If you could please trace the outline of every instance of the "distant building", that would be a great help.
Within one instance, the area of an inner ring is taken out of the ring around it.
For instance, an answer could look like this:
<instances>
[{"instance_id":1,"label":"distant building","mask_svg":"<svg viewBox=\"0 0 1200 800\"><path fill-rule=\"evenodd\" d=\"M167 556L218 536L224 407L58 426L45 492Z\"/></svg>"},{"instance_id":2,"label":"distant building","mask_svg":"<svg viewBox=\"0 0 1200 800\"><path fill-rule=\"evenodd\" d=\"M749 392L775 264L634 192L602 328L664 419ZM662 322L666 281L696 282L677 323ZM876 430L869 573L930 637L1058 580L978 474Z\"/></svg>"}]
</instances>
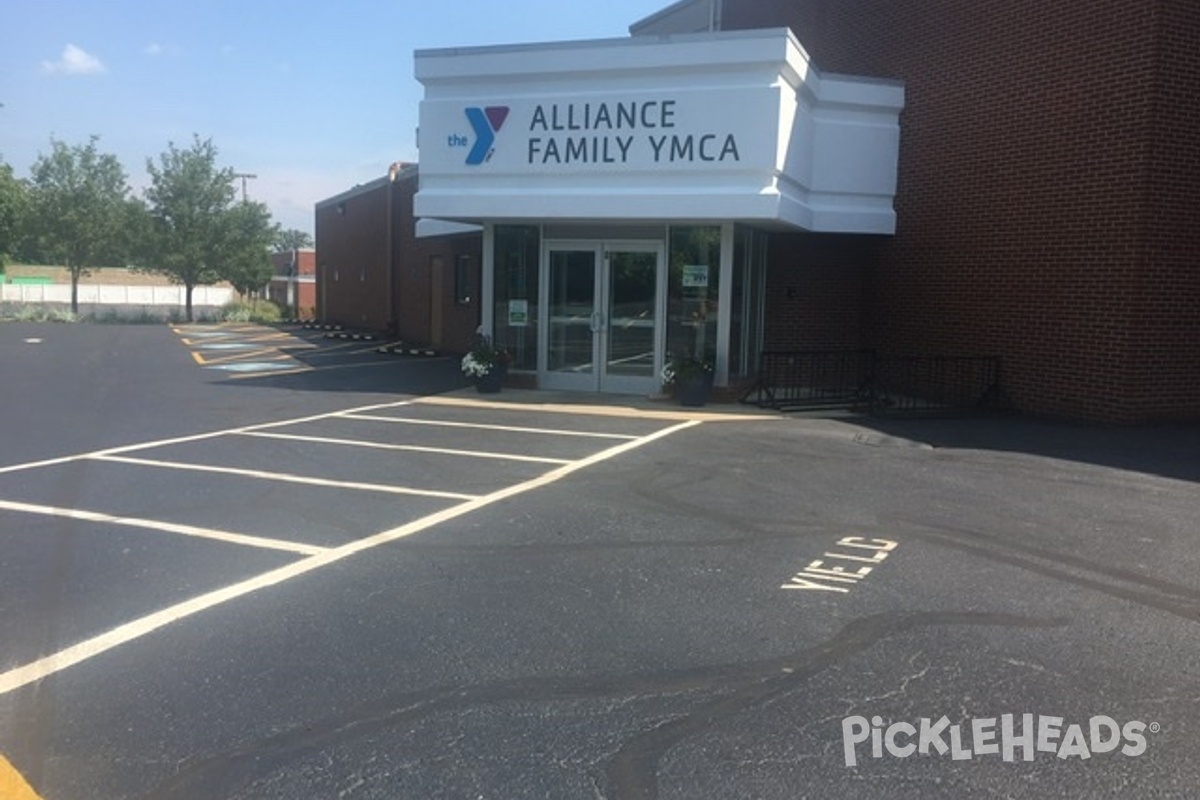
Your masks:
<instances>
[{"instance_id":1,"label":"distant building","mask_svg":"<svg viewBox=\"0 0 1200 800\"><path fill-rule=\"evenodd\" d=\"M267 299L292 312L300 319L314 319L316 315L316 252L312 247L278 252L271 254L271 260L273 267L273 276L267 288Z\"/></svg>"},{"instance_id":2,"label":"distant building","mask_svg":"<svg viewBox=\"0 0 1200 800\"><path fill-rule=\"evenodd\" d=\"M458 352L468 350L480 322L482 237L477 228L442 224L426 225L419 239L412 204L418 183L417 165L396 164L381 178L322 201L316 204L317 283L316 304L320 320L389 333L407 343Z\"/></svg>"}]
</instances>

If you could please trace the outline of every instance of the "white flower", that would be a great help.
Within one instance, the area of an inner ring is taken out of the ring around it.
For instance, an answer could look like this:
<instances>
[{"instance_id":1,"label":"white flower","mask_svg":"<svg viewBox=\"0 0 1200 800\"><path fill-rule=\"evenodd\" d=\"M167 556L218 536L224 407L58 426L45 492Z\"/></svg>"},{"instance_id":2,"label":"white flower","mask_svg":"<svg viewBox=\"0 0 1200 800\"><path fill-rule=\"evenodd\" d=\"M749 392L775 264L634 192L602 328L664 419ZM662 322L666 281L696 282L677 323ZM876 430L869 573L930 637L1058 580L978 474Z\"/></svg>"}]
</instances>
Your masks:
<instances>
[{"instance_id":1,"label":"white flower","mask_svg":"<svg viewBox=\"0 0 1200 800\"><path fill-rule=\"evenodd\" d=\"M473 353L469 353L462 359L461 366L462 372L467 376L473 378L480 378L487 374L490 370L491 365L477 360Z\"/></svg>"}]
</instances>

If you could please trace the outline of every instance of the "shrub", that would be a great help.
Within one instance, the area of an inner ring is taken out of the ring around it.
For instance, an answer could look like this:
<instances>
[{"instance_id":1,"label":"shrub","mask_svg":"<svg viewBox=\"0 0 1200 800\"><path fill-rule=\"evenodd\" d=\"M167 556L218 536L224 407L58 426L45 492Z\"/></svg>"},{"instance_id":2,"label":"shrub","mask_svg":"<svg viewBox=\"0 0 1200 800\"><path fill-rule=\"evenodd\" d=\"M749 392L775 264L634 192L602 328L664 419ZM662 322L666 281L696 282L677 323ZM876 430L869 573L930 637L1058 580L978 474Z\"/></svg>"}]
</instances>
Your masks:
<instances>
[{"instance_id":1,"label":"shrub","mask_svg":"<svg viewBox=\"0 0 1200 800\"><path fill-rule=\"evenodd\" d=\"M17 305L13 304L5 306L3 315L4 319L19 322L52 322L73 323L81 321L78 317L68 310L54 310L41 305L25 304Z\"/></svg>"},{"instance_id":2,"label":"shrub","mask_svg":"<svg viewBox=\"0 0 1200 800\"><path fill-rule=\"evenodd\" d=\"M222 308L220 319L227 322L247 322L276 323L282 320L282 312L278 305L270 301L233 301Z\"/></svg>"}]
</instances>

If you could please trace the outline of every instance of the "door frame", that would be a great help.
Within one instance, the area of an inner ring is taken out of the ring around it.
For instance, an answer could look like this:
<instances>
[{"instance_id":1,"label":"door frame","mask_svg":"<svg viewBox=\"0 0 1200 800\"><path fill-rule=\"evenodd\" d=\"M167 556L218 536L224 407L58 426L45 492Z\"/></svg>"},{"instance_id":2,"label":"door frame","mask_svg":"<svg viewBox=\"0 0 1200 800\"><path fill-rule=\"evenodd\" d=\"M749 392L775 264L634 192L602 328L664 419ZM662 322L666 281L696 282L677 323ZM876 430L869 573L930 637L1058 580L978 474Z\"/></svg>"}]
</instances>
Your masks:
<instances>
[{"instance_id":1,"label":"door frame","mask_svg":"<svg viewBox=\"0 0 1200 800\"><path fill-rule=\"evenodd\" d=\"M651 394L661 389L661 371L664 363L667 328L666 324L668 275L665 243L657 240L547 239L542 242L539 273L541 306L538 316L538 380L540 388L575 391L634 394ZM656 259L654 352L652 374L647 377L608 375L608 335L612 306L610 265L608 255L614 252L654 253ZM593 316L599 323L592 328L592 355L593 370L584 376L549 371L550 289L550 260L553 251L592 252L595 260L593 302Z\"/></svg>"}]
</instances>

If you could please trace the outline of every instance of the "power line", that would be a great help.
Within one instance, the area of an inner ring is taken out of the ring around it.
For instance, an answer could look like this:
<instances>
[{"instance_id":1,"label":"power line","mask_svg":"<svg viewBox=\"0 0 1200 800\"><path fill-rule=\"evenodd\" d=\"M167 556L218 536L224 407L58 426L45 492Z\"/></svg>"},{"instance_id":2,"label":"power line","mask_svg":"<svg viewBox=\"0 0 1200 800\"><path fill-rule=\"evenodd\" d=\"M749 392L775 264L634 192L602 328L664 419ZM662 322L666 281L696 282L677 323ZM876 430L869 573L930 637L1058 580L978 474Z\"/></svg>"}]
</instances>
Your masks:
<instances>
[{"instance_id":1,"label":"power line","mask_svg":"<svg viewBox=\"0 0 1200 800\"><path fill-rule=\"evenodd\" d=\"M243 203L247 202L248 197L247 192L247 181L250 179L257 179L258 175L249 173L235 173L233 173L233 178L240 178L242 182L242 189Z\"/></svg>"}]
</instances>

